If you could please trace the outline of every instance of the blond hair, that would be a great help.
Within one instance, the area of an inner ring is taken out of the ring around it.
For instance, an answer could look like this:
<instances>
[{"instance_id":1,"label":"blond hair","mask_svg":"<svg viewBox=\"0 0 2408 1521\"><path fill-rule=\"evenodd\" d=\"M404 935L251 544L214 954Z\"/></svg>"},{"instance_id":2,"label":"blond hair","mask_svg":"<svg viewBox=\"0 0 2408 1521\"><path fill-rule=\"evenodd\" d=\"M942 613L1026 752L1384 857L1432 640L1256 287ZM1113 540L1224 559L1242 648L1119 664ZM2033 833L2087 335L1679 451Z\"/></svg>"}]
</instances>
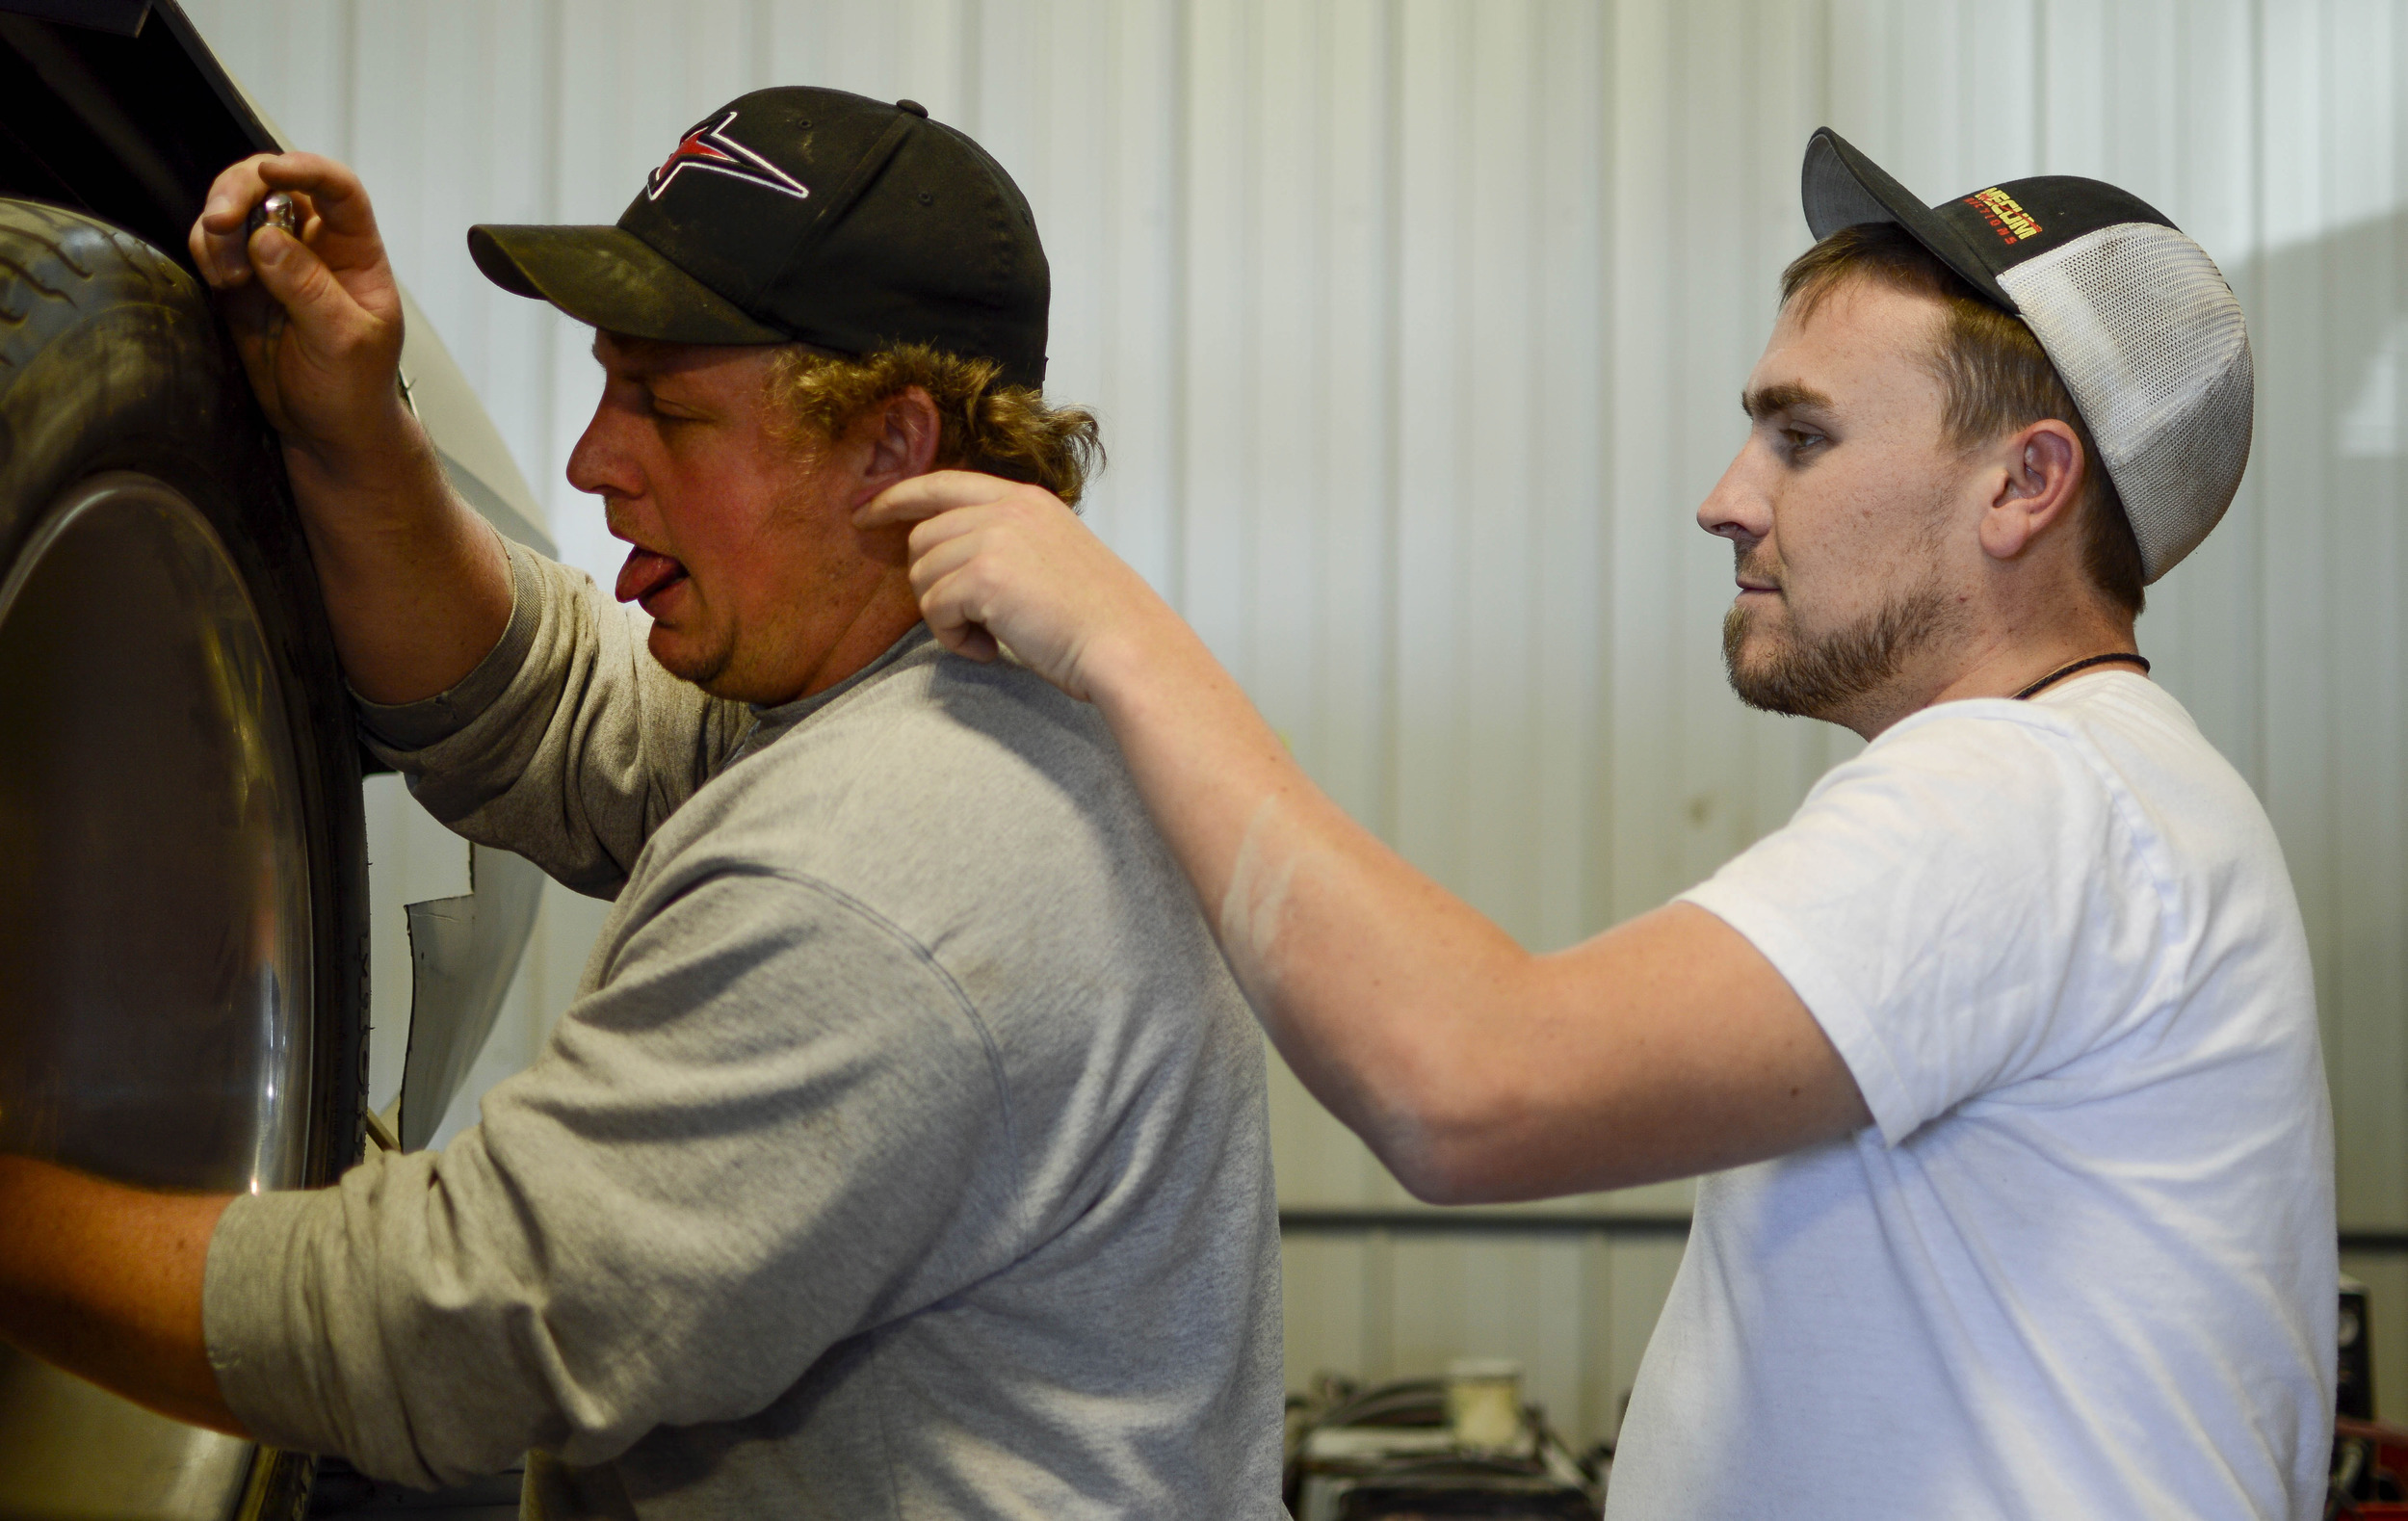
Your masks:
<instances>
[{"instance_id":1,"label":"blond hair","mask_svg":"<svg viewBox=\"0 0 2408 1521\"><path fill-rule=\"evenodd\" d=\"M1036 388L997 384L1002 366L992 359L961 356L923 345L903 345L860 356L833 356L798 344L784 347L774 356L768 383L772 402L801 438L837 438L874 407L916 385L930 398L941 423L934 465L976 470L1041 486L1074 507L1106 459L1096 416L1084 406L1049 406Z\"/></svg>"}]
</instances>

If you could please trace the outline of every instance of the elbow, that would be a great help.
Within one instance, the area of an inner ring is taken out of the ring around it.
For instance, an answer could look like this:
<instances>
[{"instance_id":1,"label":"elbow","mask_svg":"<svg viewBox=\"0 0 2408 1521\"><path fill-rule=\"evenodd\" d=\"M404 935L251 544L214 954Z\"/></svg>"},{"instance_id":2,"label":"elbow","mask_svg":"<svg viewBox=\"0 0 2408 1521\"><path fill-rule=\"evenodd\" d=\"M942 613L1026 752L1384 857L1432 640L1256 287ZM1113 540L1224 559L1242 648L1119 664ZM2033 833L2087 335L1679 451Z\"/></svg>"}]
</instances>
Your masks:
<instances>
[{"instance_id":1,"label":"elbow","mask_svg":"<svg viewBox=\"0 0 2408 1521\"><path fill-rule=\"evenodd\" d=\"M1488 968L1473 989L1441 989L1383 1010L1382 1017L1355 1024L1343 1043L1329 1038L1282 1048L1308 1088L1354 1130L1414 1198L1435 1206L1495 1203L1544 1196L1543 1159L1552 1148L1544 1133L1548 1077L1533 1054L1521 1010L1544 1005L1524 975L1531 960L1516 950L1517 963Z\"/></svg>"},{"instance_id":2,"label":"elbow","mask_svg":"<svg viewBox=\"0 0 2408 1521\"><path fill-rule=\"evenodd\" d=\"M1442 1206L1463 1206L1518 1201L1532 1196L1508 1157L1491 1148L1457 1144L1427 1144L1382 1158L1405 1189L1420 1203Z\"/></svg>"},{"instance_id":3,"label":"elbow","mask_svg":"<svg viewBox=\"0 0 2408 1521\"><path fill-rule=\"evenodd\" d=\"M1460 1072L1407 1094L1398 1094L1374 1135L1365 1136L1383 1164L1417 1201L1432 1205L1453 1206L1506 1202L1532 1196L1522 1166L1530 1155L1510 1095L1483 1093Z\"/></svg>"},{"instance_id":4,"label":"elbow","mask_svg":"<svg viewBox=\"0 0 2408 1521\"><path fill-rule=\"evenodd\" d=\"M1458 1206L1499 1202L1481 1168L1452 1157L1424 1156L1389 1164L1392 1171L1413 1198L1420 1203L1438 1206Z\"/></svg>"}]
</instances>

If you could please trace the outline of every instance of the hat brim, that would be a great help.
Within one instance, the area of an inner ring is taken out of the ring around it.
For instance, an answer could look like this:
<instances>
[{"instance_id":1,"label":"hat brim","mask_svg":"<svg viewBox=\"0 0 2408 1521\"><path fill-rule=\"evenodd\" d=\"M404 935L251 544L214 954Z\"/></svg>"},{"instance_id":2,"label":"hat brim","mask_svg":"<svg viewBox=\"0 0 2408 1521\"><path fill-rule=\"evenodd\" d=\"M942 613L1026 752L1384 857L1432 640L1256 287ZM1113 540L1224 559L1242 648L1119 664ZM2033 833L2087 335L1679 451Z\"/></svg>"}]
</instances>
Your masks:
<instances>
[{"instance_id":1,"label":"hat brim","mask_svg":"<svg viewBox=\"0 0 2408 1521\"><path fill-rule=\"evenodd\" d=\"M468 229L469 252L482 273L508 292L545 301L577 321L624 336L680 343L745 345L793 342L792 335L755 321L734 303L706 287L632 233L608 225L480 225Z\"/></svg>"},{"instance_id":2,"label":"hat brim","mask_svg":"<svg viewBox=\"0 0 2408 1521\"><path fill-rule=\"evenodd\" d=\"M1885 222L1896 223L1994 304L2009 314L2020 314L2019 305L1998 281L1997 276L1944 219L1830 128L1818 128L1807 145L1801 175L1802 203L1810 230L1819 241L1851 224Z\"/></svg>"}]
</instances>

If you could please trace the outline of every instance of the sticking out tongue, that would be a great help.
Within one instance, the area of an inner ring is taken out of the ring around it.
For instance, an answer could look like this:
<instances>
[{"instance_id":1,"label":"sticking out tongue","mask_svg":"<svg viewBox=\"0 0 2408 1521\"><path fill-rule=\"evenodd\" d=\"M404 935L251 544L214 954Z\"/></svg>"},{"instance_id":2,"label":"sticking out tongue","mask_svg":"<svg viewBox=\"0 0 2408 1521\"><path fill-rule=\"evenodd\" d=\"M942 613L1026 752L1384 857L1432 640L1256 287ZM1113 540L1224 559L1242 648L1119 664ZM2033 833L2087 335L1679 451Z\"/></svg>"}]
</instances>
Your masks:
<instances>
[{"instance_id":1,"label":"sticking out tongue","mask_svg":"<svg viewBox=\"0 0 2408 1521\"><path fill-rule=\"evenodd\" d=\"M651 550L639 546L632 549L616 579L615 597L620 602L638 602L686 576L687 570L678 561Z\"/></svg>"}]
</instances>

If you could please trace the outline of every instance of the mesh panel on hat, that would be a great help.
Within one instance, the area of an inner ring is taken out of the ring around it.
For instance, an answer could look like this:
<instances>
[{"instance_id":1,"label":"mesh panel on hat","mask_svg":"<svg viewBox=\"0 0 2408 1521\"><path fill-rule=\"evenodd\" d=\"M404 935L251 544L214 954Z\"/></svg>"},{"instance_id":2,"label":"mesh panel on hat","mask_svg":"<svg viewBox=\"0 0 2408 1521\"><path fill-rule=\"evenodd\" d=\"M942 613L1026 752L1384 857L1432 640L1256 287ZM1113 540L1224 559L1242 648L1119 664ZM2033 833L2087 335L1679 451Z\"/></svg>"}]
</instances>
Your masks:
<instances>
[{"instance_id":1,"label":"mesh panel on hat","mask_svg":"<svg viewBox=\"0 0 2408 1521\"><path fill-rule=\"evenodd\" d=\"M2092 232L2002 273L1999 278L2059 373L2083 415L2124 505L2141 552L2145 581L2155 581L2193 549L2220 519L2233 498L2249 453L2254 405L2253 370L2242 312L2206 251L2181 232L2158 224L2123 223Z\"/></svg>"}]
</instances>

